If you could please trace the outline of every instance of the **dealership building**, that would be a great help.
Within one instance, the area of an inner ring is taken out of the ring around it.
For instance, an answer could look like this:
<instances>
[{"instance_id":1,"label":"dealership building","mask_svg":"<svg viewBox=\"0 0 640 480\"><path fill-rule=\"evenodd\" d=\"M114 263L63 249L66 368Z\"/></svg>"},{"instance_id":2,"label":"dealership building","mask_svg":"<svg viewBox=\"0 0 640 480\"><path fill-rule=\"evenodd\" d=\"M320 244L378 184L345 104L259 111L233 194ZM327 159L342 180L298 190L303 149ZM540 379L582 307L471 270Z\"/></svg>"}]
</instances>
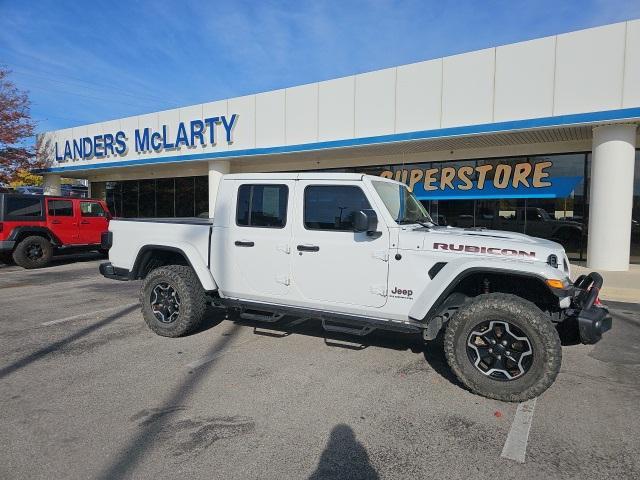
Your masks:
<instances>
[{"instance_id":1,"label":"dealership building","mask_svg":"<svg viewBox=\"0 0 640 480\"><path fill-rule=\"evenodd\" d=\"M640 263L640 159L638 138L640 119L640 19L294 87L49 132L41 134L41 153L48 163L43 172L46 193L57 194L61 177L88 179L92 197L105 198L116 217L174 217L207 216L212 212L220 176L224 173L306 171L359 172L398 179L408 184L439 224L517 231L562 242L572 260L585 260L590 268L605 270L627 270L630 263Z\"/></svg>"}]
</instances>

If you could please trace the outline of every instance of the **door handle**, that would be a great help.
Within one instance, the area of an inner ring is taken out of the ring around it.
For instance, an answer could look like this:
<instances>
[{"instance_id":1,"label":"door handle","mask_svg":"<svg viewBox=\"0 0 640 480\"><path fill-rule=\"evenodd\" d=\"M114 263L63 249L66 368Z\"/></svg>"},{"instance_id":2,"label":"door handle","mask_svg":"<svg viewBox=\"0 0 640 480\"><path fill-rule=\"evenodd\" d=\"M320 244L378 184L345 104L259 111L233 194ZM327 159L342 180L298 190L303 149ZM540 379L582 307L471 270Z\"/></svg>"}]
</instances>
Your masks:
<instances>
[{"instance_id":1,"label":"door handle","mask_svg":"<svg viewBox=\"0 0 640 480\"><path fill-rule=\"evenodd\" d=\"M311 245L297 245L297 250L300 251L316 252L320 250L319 246Z\"/></svg>"},{"instance_id":2,"label":"door handle","mask_svg":"<svg viewBox=\"0 0 640 480\"><path fill-rule=\"evenodd\" d=\"M55 224L59 224L62 222L59 220L52 220L52 222L50 223Z\"/></svg>"},{"instance_id":3,"label":"door handle","mask_svg":"<svg viewBox=\"0 0 640 480\"><path fill-rule=\"evenodd\" d=\"M86 220L84 220L79 223L83 224L90 224L90 222Z\"/></svg>"},{"instance_id":4,"label":"door handle","mask_svg":"<svg viewBox=\"0 0 640 480\"><path fill-rule=\"evenodd\" d=\"M252 247L254 246L254 242L252 241L234 241L235 245L239 247Z\"/></svg>"}]
</instances>

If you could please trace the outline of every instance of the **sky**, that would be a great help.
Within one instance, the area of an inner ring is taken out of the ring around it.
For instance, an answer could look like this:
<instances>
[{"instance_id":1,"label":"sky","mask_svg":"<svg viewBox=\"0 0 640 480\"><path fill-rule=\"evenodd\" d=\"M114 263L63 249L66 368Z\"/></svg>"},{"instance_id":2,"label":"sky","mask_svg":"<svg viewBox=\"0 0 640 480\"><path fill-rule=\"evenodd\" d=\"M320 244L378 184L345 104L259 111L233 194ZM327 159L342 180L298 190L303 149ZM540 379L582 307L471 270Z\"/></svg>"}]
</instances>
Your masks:
<instances>
[{"instance_id":1,"label":"sky","mask_svg":"<svg viewBox=\"0 0 640 480\"><path fill-rule=\"evenodd\" d=\"M70 127L303 84L500 45L632 19L640 18L640 0L472 0L468 1L424 0L313 0L283 1L272 0L236 1L103 0L83 1L57 0L0 0L0 64L13 71L12 77L19 88L29 91L38 132Z\"/></svg>"}]
</instances>

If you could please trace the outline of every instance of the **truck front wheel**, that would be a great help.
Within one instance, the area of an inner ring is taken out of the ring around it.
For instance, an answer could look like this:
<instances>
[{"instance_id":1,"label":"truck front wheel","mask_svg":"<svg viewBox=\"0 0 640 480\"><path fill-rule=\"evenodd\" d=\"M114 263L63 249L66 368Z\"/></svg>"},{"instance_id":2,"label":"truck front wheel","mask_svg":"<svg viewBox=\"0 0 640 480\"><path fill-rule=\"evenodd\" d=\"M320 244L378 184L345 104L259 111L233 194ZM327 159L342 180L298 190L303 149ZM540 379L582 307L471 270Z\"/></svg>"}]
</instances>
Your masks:
<instances>
[{"instance_id":1,"label":"truck front wheel","mask_svg":"<svg viewBox=\"0 0 640 480\"><path fill-rule=\"evenodd\" d=\"M560 369L562 353L560 339L554 326L544 313L533 304L514 295L494 293L478 296L459 309L448 323L444 344L447 361L459 380L471 390L483 396L503 401L520 402L536 397L545 391L554 381Z\"/></svg>"},{"instance_id":2,"label":"truck front wheel","mask_svg":"<svg viewBox=\"0 0 640 480\"><path fill-rule=\"evenodd\" d=\"M191 267L179 265L169 265L152 270L145 279L140 292L140 299L144 320L152 331L159 335L167 337L180 337L192 332L201 324L206 308L206 298L205 293L195 273Z\"/></svg>"}]
</instances>

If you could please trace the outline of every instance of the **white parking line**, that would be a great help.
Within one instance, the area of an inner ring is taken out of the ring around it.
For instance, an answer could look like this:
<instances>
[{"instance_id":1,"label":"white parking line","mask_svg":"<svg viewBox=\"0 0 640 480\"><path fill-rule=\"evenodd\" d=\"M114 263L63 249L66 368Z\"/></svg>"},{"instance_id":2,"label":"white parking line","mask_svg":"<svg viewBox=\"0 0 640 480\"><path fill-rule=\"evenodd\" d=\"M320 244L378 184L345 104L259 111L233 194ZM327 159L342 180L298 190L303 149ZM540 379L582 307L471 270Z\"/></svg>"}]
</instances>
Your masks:
<instances>
[{"instance_id":1,"label":"white parking line","mask_svg":"<svg viewBox=\"0 0 640 480\"><path fill-rule=\"evenodd\" d=\"M532 422L534 410L536 402L536 398L519 404L516 411L511 428L508 435L501 454L501 457L513 460L521 463L525 463L526 452L529 433Z\"/></svg>"},{"instance_id":2,"label":"white parking line","mask_svg":"<svg viewBox=\"0 0 640 480\"><path fill-rule=\"evenodd\" d=\"M45 322L41 323L42 326L49 326L56 325L67 322L91 316L109 312L117 310L124 309L137 305L138 305L137 301L136 303L127 304L96 311L79 314L64 318Z\"/></svg>"}]
</instances>

